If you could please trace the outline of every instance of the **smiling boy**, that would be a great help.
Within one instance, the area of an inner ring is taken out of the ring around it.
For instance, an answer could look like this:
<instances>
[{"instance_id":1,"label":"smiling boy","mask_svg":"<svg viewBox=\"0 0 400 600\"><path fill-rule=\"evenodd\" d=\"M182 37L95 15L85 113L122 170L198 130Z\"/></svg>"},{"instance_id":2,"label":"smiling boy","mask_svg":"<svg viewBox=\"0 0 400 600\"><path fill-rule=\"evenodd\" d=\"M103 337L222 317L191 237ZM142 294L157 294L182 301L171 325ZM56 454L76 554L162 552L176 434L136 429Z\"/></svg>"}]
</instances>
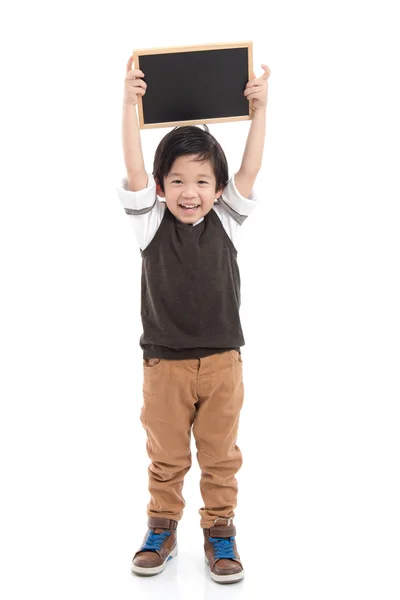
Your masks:
<instances>
[{"instance_id":1,"label":"smiling boy","mask_svg":"<svg viewBox=\"0 0 400 600\"><path fill-rule=\"evenodd\" d=\"M242 454L236 443L240 411L244 397L241 349L244 341L240 320L240 279L237 257L241 226L257 205L253 186L261 165L264 145L269 68L263 64L264 74L248 82L244 94L252 103L252 119L240 170L229 178L226 157L220 145L208 130L193 126L176 127L161 140L155 154L152 174L145 171L136 112L138 96L144 94L147 86L140 70L132 70L132 57L128 60L124 94L123 123L123 147L127 175L118 191L121 202L131 221L142 256L141 301L142 334L140 344L143 351L143 404L140 418L147 435L147 450L151 463L148 470L150 498L147 508L148 529L142 544L132 559L132 571L140 575L159 574L177 551L177 526L182 517L185 502L182 495L184 477L191 465L190 439L193 431L201 474L200 488L204 504L200 511L200 524L204 533L204 550L211 578L219 583L232 583L242 580L244 572L236 544L236 531L233 521L238 489L235 476L242 463Z\"/></svg>"}]
</instances>

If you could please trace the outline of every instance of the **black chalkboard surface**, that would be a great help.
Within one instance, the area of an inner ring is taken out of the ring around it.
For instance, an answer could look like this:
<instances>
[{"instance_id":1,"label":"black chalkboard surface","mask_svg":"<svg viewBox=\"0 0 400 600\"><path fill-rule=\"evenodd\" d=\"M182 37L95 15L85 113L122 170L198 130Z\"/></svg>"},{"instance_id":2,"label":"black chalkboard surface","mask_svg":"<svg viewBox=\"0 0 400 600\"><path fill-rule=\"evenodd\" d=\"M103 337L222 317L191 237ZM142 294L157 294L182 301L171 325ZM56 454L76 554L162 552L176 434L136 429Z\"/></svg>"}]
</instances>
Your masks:
<instances>
[{"instance_id":1,"label":"black chalkboard surface","mask_svg":"<svg viewBox=\"0 0 400 600\"><path fill-rule=\"evenodd\" d=\"M137 50L133 52L135 68L143 71L144 75L143 79L147 84L146 94L139 98L138 104L140 128L169 127L178 125L199 124L214 122L244 120L251 118L251 103L243 94L247 83L252 76L252 42L239 42L228 44L213 44L197 46Z\"/></svg>"}]
</instances>

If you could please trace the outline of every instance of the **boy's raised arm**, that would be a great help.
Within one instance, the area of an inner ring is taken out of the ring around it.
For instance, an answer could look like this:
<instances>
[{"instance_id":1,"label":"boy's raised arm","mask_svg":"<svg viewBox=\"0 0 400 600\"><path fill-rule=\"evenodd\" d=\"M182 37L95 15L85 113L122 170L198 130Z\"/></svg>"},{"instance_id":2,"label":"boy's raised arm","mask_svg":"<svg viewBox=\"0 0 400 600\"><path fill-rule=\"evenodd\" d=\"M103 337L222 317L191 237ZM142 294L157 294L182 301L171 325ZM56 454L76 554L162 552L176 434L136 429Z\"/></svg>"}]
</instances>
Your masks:
<instances>
[{"instance_id":1,"label":"boy's raised arm","mask_svg":"<svg viewBox=\"0 0 400 600\"><path fill-rule=\"evenodd\" d=\"M244 94L249 101L252 101L253 114L241 165L239 170L235 175L235 184L238 190L244 197L248 197L254 184L257 174L261 167L264 147L266 124L266 112L268 93L268 78L271 72L267 65L262 65L264 73L260 78L251 80L247 84Z\"/></svg>"},{"instance_id":2,"label":"boy's raised arm","mask_svg":"<svg viewBox=\"0 0 400 600\"><path fill-rule=\"evenodd\" d=\"M122 125L122 136L124 160L127 173L129 191L138 191L147 187L148 177L145 168L142 151L139 126L136 108L138 100L138 95L144 95L146 90L147 84L140 77L144 76L143 72L139 70L132 70L133 55L127 62L124 90Z\"/></svg>"}]
</instances>

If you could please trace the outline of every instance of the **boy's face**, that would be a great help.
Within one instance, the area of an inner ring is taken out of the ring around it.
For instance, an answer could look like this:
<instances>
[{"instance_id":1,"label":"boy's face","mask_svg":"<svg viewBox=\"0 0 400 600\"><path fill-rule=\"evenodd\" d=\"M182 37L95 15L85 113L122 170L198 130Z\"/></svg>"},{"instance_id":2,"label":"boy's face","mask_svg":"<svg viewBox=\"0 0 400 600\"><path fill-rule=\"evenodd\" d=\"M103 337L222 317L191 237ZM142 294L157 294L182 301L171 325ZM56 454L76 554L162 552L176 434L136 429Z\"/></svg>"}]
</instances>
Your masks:
<instances>
[{"instance_id":1,"label":"boy's face","mask_svg":"<svg viewBox=\"0 0 400 600\"><path fill-rule=\"evenodd\" d=\"M197 155L184 155L177 158L174 162L169 173L164 179L164 184L165 194L157 184L157 194L165 199L168 208L177 219L185 223L192 224L196 222L205 215L212 209L215 199L221 196L223 189L215 191L216 179L210 161L201 163L195 160Z\"/></svg>"}]
</instances>

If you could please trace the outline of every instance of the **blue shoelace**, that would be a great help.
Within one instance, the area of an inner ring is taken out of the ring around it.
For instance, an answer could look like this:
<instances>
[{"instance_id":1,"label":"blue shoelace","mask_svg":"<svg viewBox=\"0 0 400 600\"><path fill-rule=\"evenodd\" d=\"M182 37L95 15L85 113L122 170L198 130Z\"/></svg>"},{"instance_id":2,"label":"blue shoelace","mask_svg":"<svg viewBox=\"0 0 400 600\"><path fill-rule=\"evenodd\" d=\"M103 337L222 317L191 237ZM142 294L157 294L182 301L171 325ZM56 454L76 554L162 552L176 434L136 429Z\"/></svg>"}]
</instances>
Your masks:
<instances>
[{"instance_id":1,"label":"blue shoelace","mask_svg":"<svg viewBox=\"0 0 400 600\"><path fill-rule=\"evenodd\" d=\"M171 532L169 531L165 531L161 534L157 534L151 529L144 545L141 549L141 551L153 551L160 550L161 546L166 539L170 536Z\"/></svg>"},{"instance_id":2,"label":"blue shoelace","mask_svg":"<svg viewBox=\"0 0 400 600\"><path fill-rule=\"evenodd\" d=\"M211 537L207 539L213 544L214 548L214 555L215 559L227 558L228 559L234 559L236 558L234 553L233 546L234 537L226 538L213 538Z\"/></svg>"}]
</instances>

